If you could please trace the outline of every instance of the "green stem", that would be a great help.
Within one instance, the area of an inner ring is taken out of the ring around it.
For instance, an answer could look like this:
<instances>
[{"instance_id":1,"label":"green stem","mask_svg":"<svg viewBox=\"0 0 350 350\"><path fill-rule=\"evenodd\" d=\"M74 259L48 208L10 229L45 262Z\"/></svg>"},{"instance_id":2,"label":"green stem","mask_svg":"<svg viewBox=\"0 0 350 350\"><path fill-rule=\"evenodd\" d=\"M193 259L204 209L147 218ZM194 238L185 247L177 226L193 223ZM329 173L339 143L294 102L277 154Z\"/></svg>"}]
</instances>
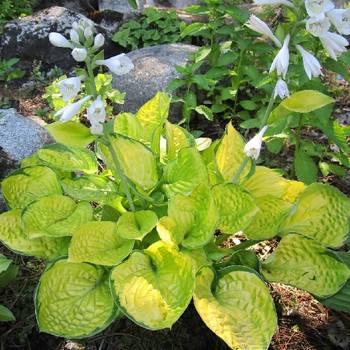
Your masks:
<instances>
[{"instance_id":1,"label":"green stem","mask_svg":"<svg viewBox=\"0 0 350 350\"><path fill-rule=\"evenodd\" d=\"M264 116L262 120L260 129L264 126L265 126L267 122L273 107L275 99L274 95L275 91L275 88L274 88L271 94L270 98L269 103L265 112Z\"/></svg>"},{"instance_id":2,"label":"green stem","mask_svg":"<svg viewBox=\"0 0 350 350\"><path fill-rule=\"evenodd\" d=\"M97 96L97 90L95 82L95 77L93 71L92 65L90 59L87 59L86 61L86 65L88 74L88 78L90 82L90 85L92 89L93 97L96 98Z\"/></svg>"},{"instance_id":3,"label":"green stem","mask_svg":"<svg viewBox=\"0 0 350 350\"><path fill-rule=\"evenodd\" d=\"M128 184L127 180L120 165L117 155L113 147L113 146L109 140L107 140L107 146L111 154L114 163L115 169L116 172L121 181L122 186L126 194L130 209L135 212L135 207L132 198Z\"/></svg>"},{"instance_id":4,"label":"green stem","mask_svg":"<svg viewBox=\"0 0 350 350\"><path fill-rule=\"evenodd\" d=\"M236 69L237 73L236 79L232 79L232 80L236 80L237 83L236 84L232 83L232 86L235 90L236 88L236 93L234 103L234 108L233 112L236 113L237 104L238 98L238 90L240 85L241 73L241 67L243 58L245 51L243 48L240 52L240 55L238 64Z\"/></svg>"},{"instance_id":5,"label":"green stem","mask_svg":"<svg viewBox=\"0 0 350 350\"><path fill-rule=\"evenodd\" d=\"M240 165L240 166L235 174L232 179L231 182L235 184L238 180L246 166L247 165L250 158L246 156L245 157Z\"/></svg>"}]
</instances>

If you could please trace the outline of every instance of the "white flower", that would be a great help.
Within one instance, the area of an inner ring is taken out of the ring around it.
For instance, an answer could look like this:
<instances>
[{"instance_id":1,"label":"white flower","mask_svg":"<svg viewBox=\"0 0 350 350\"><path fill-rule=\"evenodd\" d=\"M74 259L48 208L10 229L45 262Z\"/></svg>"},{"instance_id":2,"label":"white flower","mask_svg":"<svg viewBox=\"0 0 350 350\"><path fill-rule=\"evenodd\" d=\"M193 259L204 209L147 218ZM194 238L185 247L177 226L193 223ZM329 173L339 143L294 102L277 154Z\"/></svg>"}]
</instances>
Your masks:
<instances>
[{"instance_id":1,"label":"white flower","mask_svg":"<svg viewBox=\"0 0 350 350\"><path fill-rule=\"evenodd\" d=\"M289 46L290 35L288 34L285 39L282 48L281 48L276 56L273 61L270 68L270 73L275 70L276 70L278 75L283 77L284 79L286 75L288 70L289 64L289 51L288 44Z\"/></svg>"},{"instance_id":2,"label":"white flower","mask_svg":"<svg viewBox=\"0 0 350 350\"><path fill-rule=\"evenodd\" d=\"M74 48L71 53L75 61L76 60L78 62L82 62L86 59L87 55L87 50L84 48Z\"/></svg>"},{"instance_id":3,"label":"white flower","mask_svg":"<svg viewBox=\"0 0 350 350\"><path fill-rule=\"evenodd\" d=\"M196 147L198 151L203 151L208 148L209 148L212 142L212 139L210 138L200 137L195 139Z\"/></svg>"},{"instance_id":4,"label":"white flower","mask_svg":"<svg viewBox=\"0 0 350 350\"><path fill-rule=\"evenodd\" d=\"M98 33L94 39L94 44L93 48L96 49L97 49L103 46L105 41L105 40L104 36L100 33L99 34Z\"/></svg>"},{"instance_id":5,"label":"white flower","mask_svg":"<svg viewBox=\"0 0 350 350\"><path fill-rule=\"evenodd\" d=\"M62 34L55 32L51 32L49 35L49 40L52 45L57 47L66 48L73 48L73 46Z\"/></svg>"},{"instance_id":6,"label":"white flower","mask_svg":"<svg viewBox=\"0 0 350 350\"><path fill-rule=\"evenodd\" d=\"M284 5L290 7L294 7L293 3L291 1L287 0L254 0L254 4L263 6L264 5L268 5L275 6Z\"/></svg>"},{"instance_id":7,"label":"white flower","mask_svg":"<svg viewBox=\"0 0 350 350\"><path fill-rule=\"evenodd\" d=\"M342 36L336 33L330 32L328 32L319 38L323 46L330 56L331 57L335 60L337 60L337 56L338 56L342 53L347 51L346 48L349 44L347 40Z\"/></svg>"},{"instance_id":8,"label":"white flower","mask_svg":"<svg viewBox=\"0 0 350 350\"><path fill-rule=\"evenodd\" d=\"M103 124L99 123L93 123L92 125L91 123L90 129L91 133L95 135L102 135L103 133Z\"/></svg>"},{"instance_id":9,"label":"white flower","mask_svg":"<svg viewBox=\"0 0 350 350\"><path fill-rule=\"evenodd\" d=\"M305 7L308 14L311 17L319 15L331 10L334 8L334 4L329 0L305 0Z\"/></svg>"},{"instance_id":10,"label":"white flower","mask_svg":"<svg viewBox=\"0 0 350 350\"><path fill-rule=\"evenodd\" d=\"M312 79L312 77L317 77L321 75L322 75L321 66L319 62L316 57L299 45L296 45L297 50L299 51L302 57L303 63L304 68L305 72L309 79Z\"/></svg>"},{"instance_id":11,"label":"white flower","mask_svg":"<svg viewBox=\"0 0 350 350\"><path fill-rule=\"evenodd\" d=\"M270 38L275 44L277 47L281 47L281 44L277 37L274 35L266 23L257 17L253 15L251 15L249 19L246 23L246 26L250 28L252 30Z\"/></svg>"},{"instance_id":12,"label":"white flower","mask_svg":"<svg viewBox=\"0 0 350 350\"><path fill-rule=\"evenodd\" d=\"M104 106L104 102L99 95L94 102L87 108L87 117L89 121L93 124L104 122L106 117L106 111Z\"/></svg>"},{"instance_id":13,"label":"white flower","mask_svg":"<svg viewBox=\"0 0 350 350\"><path fill-rule=\"evenodd\" d=\"M80 90L81 84L81 78L79 77L72 77L63 80L57 83L58 88L59 87L63 100L67 102L68 101L73 98L76 97Z\"/></svg>"},{"instance_id":14,"label":"white flower","mask_svg":"<svg viewBox=\"0 0 350 350\"><path fill-rule=\"evenodd\" d=\"M71 29L70 32L70 39L74 44L78 44L79 46L80 42L79 39L79 35L77 31L73 29Z\"/></svg>"},{"instance_id":15,"label":"white flower","mask_svg":"<svg viewBox=\"0 0 350 350\"><path fill-rule=\"evenodd\" d=\"M55 117L59 117L61 122L66 122L72 119L79 111L82 105L86 102L91 98L91 96L87 96L82 99L74 103L68 105L62 108L55 113Z\"/></svg>"},{"instance_id":16,"label":"white flower","mask_svg":"<svg viewBox=\"0 0 350 350\"><path fill-rule=\"evenodd\" d=\"M321 37L319 36L323 35L329 30L330 26L330 22L328 19L324 14L320 14L320 15L313 17L309 18L306 22L306 30L314 36L317 37Z\"/></svg>"},{"instance_id":17,"label":"white flower","mask_svg":"<svg viewBox=\"0 0 350 350\"><path fill-rule=\"evenodd\" d=\"M262 143L262 138L268 127L269 126L264 126L259 132L259 133L255 135L252 139L247 142L244 148L244 153L245 153L247 157L253 158L254 160L258 159L260 154Z\"/></svg>"},{"instance_id":18,"label":"white flower","mask_svg":"<svg viewBox=\"0 0 350 350\"><path fill-rule=\"evenodd\" d=\"M90 39L93 35L93 31L91 27L86 27L84 30L84 36L86 39Z\"/></svg>"},{"instance_id":19,"label":"white flower","mask_svg":"<svg viewBox=\"0 0 350 350\"><path fill-rule=\"evenodd\" d=\"M289 90L287 85L285 81L281 78L279 78L276 84L274 91L274 98L276 98L278 96L282 99L289 96Z\"/></svg>"},{"instance_id":20,"label":"white flower","mask_svg":"<svg viewBox=\"0 0 350 350\"><path fill-rule=\"evenodd\" d=\"M96 63L98 65L103 65L107 66L109 70L113 73L117 75L122 75L126 74L131 71L134 67L134 66L131 60L124 54L122 54L103 60L97 60Z\"/></svg>"},{"instance_id":21,"label":"white flower","mask_svg":"<svg viewBox=\"0 0 350 350\"><path fill-rule=\"evenodd\" d=\"M327 15L332 23L336 28L339 33L345 35L350 35L350 8L346 9L335 9L328 12Z\"/></svg>"}]
</instances>

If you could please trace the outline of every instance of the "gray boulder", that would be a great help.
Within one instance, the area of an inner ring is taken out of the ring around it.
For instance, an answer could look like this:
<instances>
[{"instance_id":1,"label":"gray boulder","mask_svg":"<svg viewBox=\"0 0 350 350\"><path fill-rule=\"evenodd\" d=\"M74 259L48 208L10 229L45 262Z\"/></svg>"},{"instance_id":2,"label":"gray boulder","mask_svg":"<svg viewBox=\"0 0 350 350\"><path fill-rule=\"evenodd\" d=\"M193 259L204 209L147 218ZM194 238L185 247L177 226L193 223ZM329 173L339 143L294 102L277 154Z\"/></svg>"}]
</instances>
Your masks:
<instances>
[{"instance_id":1,"label":"gray boulder","mask_svg":"<svg viewBox=\"0 0 350 350\"><path fill-rule=\"evenodd\" d=\"M159 91L165 91L169 83L174 79L181 75L176 71L176 65L183 66L186 64L189 54L194 53L198 48L197 46L182 44L166 44L162 45L153 46L133 51L126 55L132 60L135 67L132 71L125 75L121 76L113 75L113 87L121 91L126 93L125 104L116 107L119 111L136 112L141 106L155 95Z\"/></svg>"},{"instance_id":2,"label":"gray boulder","mask_svg":"<svg viewBox=\"0 0 350 350\"><path fill-rule=\"evenodd\" d=\"M31 119L18 114L15 109L0 109L0 181L19 167L19 163L25 158L35 153L40 148L47 143L51 142L51 138L45 129L37 123ZM6 210L6 205L0 192L0 213Z\"/></svg>"},{"instance_id":3,"label":"gray boulder","mask_svg":"<svg viewBox=\"0 0 350 350\"><path fill-rule=\"evenodd\" d=\"M31 63L35 60L39 60L48 65L57 65L63 68L70 68L77 63L71 58L71 50L52 46L48 39L49 32L58 32L67 36L74 21L78 21L87 17L63 7L54 6L29 16L10 21L4 27L4 31L0 38L0 58L20 57L22 63ZM114 54L119 53L117 46L108 39L111 35L104 29L97 26L97 31L103 33L107 37L106 46L107 54L114 50Z\"/></svg>"}]
</instances>

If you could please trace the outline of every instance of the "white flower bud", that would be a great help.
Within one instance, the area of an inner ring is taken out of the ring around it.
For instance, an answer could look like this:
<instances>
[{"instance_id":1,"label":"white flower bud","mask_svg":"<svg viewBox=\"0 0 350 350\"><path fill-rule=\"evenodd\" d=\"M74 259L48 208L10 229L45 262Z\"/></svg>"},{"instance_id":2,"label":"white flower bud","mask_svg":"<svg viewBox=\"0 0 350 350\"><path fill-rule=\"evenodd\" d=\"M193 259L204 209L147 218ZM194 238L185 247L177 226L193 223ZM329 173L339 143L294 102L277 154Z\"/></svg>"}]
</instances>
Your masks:
<instances>
[{"instance_id":1,"label":"white flower bud","mask_svg":"<svg viewBox=\"0 0 350 350\"><path fill-rule=\"evenodd\" d=\"M105 40L104 36L100 33L98 34L97 34L94 40L94 49L98 49L102 47L104 44Z\"/></svg>"},{"instance_id":2,"label":"white flower bud","mask_svg":"<svg viewBox=\"0 0 350 350\"><path fill-rule=\"evenodd\" d=\"M76 60L78 62L82 62L86 59L87 55L87 52L85 48L74 48L71 53L75 61Z\"/></svg>"},{"instance_id":3,"label":"white flower bud","mask_svg":"<svg viewBox=\"0 0 350 350\"><path fill-rule=\"evenodd\" d=\"M75 44L79 45L80 43L79 39L79 35L77 31L75 29L71 29L70 32L70 40Z\"/></svg>"},{"instance_id":4,"label":"white flower bud","mask_svg":"<svg viewBox=\"0 0 350 350\"><path fill-rule=\"evenodd\" d=\"M49 35L49 40L52 45L57 47L66 48L73 48L73 46L62 34L55 32L51 32Z\"/></svg>"}]
</instances>

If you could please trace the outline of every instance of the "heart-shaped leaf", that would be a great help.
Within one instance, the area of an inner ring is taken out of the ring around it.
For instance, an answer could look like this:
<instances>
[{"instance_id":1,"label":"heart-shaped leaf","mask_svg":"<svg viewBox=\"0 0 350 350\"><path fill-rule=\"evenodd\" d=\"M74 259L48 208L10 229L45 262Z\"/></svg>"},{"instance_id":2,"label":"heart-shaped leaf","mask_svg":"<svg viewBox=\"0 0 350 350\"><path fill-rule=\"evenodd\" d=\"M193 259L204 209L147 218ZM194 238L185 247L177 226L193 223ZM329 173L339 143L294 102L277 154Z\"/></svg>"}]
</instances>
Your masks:
<instances>
[{"instance_id":1,"label":"heart-shaped leaf","mask_svg":"<svg viewBox=\"0 0 350 350\"><path fill-rule=\"evenodd\" d=\"M342 246L348 237L350 226L350 200L336 188L325 184L316 183L309 186L302 192L298 198L298 206L291 216L285 222L280 229L287 233L298 233L314 239L328 247L335 248Z\"/></svg>"},{"instance_id":2,"label":"heart-shaped leaf","mask_svg":"<svg viewBox=\"0 0 350 350\"><path fill-rule=\"evenodd\" d=\"M165 328L169 328L175 323L185 310L191 300L194 282L194 269L189 259L174 248L160 241L149 246L145 251L136 251L132 253L128 259L113 269L111 275L111 284L116 297L116 301L123 313L124 313L135 322L148 329L157 330Z\"/></svg>"},{"instance_id":3,"label":"heart-shaped leaf","mask_svg":"<svg viewBox=\"0 0 350 350\"><path fill-rule=\"evenodd\" d=\"M336 255L314 240L295 234L289 234L283 238L274 252L262 266L263 275L268 281L289 284L298 288L303 289L317 296L322 298L330 296L338 292L342 287L350 276L350 270Z\"/></svg>"},{"instance_id":4,"label":"heart-shaped leaf","mask_svg":"<svg viewBox=\"0 0 350 350\"><path fill-rule=\"evenodd\" d=\"M277 327L277 318L272 298L266 285L259 277L254 270L240 266L236 266L222 270L215 281L215 272L209 267L204 267L197 273L194 297L194 304L199 314L207 326L217 335L224 340L231 349L253 349L266 350L269 346L272 337Z\"/></svg>"},{"instance_id":5,"label":"heart-shaped leaf","mask_svg":"<svg viewBox=\"0 0 350 350\"><path fill-rule=\"evenodd\" d=\"M37 320L39 325L40 331L67 338L84 338L95 334L101 331L105 328L114 320L117 311L109 287L108 272L103 268L89 264L81 263L70 263L64 260L60 260L48 268L41 277L38 287L35 299Z\"/></svg>"}]
</instances>

